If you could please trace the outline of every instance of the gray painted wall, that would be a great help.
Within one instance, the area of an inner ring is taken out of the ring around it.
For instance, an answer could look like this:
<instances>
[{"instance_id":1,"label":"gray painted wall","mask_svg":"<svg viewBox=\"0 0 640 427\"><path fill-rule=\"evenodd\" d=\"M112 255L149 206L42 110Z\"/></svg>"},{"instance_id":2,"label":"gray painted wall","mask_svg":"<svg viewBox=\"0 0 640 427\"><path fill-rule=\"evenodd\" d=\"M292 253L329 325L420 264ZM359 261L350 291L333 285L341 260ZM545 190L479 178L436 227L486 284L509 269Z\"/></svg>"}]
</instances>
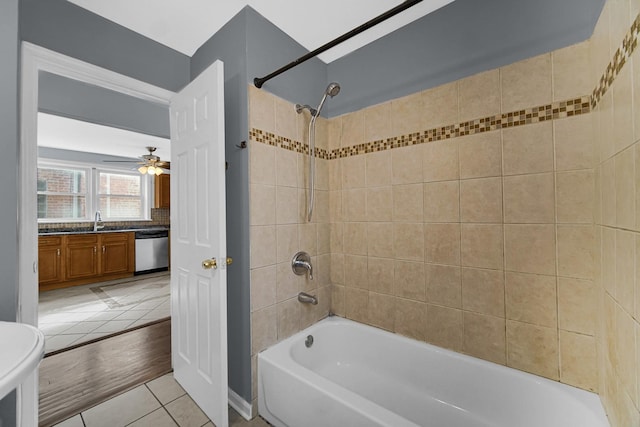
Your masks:
<instances>
[{"instance_id":1,"label":"gray painted wall","mask_svg":"<svg viewBox=\"0 0 640 427\"><path fill-rule=\"evenodd\" d=\"M193 55L191 63L192 80L217 59L224 61L225 121L225 145L226 159L229 165L226 176L227 253L235 260L228 270L227 302L228 312L228 373L229 387L246 401L251 402L251 355L250 324L250 279L249 216L248 149L237 149L241 141L248 141L248 112L246 43L247 9L241 11L209 40Z\"/></svg>"},{"instance_id":2,"label":"gray painted wall","mask_svg":"<svg viewBox=\"0 0 640 427\"><path fill-rule=\"evenodd\" d=\"M20 33L22 39L41 46L90 63L149 83L169 90L176 91L182 88L189 80L189 72L190 62L189 57L116 24L64 0L20 0Z\"/></svg>"},{"instance_id":3,"label":"gray painted wall","mask_svg":"<svg viewBox=\"0 0 640 427\"><path fill-rule=\"evenodd\" d=\"M166 138L170 138L169 123L169 110L166 106L143 100L114 91L41 71L39 78L39 111L88 122Z\"/></svg>"},{"instance_id":4,"label":"gray painted wall","mask_svg":"<svg viewBox=\"0 0 640 427\"><path fill-rule=\"evenodd\" d=\"M0 204L0 235L2 239L0 246L0 321L16 321L18 271L16 267L18 263L17 224L18 188L17 171L19 119L18 106L19 41L18 18L18 0L2 0L0 4L0 72L0 153L0 196L2 200ZM0 424L8 427L16 424L16 405L15 392L0 400Z\"/></svg>"},{"instance_id":5,"label":"gray painted wall","mask_svg":"<svg viewBox=\"0 0 640 427\"><path fill-rule=\"evenodd\" d=\"M340 82L343 91L327 105L330 117L336 116L455 80L579 42L590 37L605 0L457 0L448 5L328 65L328 80Z\"/></svg>"}]
</instances>

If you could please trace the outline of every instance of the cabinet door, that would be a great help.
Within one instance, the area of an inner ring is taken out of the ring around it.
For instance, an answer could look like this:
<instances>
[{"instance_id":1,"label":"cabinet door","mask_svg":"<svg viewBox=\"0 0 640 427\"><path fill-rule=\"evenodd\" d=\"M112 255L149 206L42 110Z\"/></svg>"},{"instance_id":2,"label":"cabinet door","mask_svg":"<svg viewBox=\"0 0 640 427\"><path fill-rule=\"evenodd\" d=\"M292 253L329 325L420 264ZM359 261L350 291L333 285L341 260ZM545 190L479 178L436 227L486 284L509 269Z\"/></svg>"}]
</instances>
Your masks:
<instances>
[{"instance_id":1,"label":"cabinet door","mask_svg":"<svg viewBox=\"0 0 640 427\"><path fill-rule=\"evenodd\" d=\"M62 237L57 236L39 237L38 263L39 286L57 283L63 281L62 266Z\"/></svg>"},{"instance_id":2,"label":"cabinet door","mask_svg":"<svg viewBox=\"0 0 640 427\"><path fill-rule=\"evenodd\" d=\"M97 234L89 234L85 235L71 235L67 237L67 244L65 254L65 276L67 280L81 279L95 276L99 273L98 264L98 245L99 243Z\"/></svg>"},{"instance_id":3,"label":"cabinet door","mask_svg":"<svg viewBox=\"0 0 640 427\"><path fill-rule=\"evenodd\" d=\"M155 176L155 202L154 204L155 208L170 208L170 175L166 174Z\"/></svg>"},{"instance_id":4,"label":"cabinet door","mask_svg":"<svg viewBox=\"0 0 640 427\"><path fill-rule=\"evenodd\" d=\"M134 233L110 233L101 235L101 274L105 275L132 272L134 271Z\"/></svg>"}]
</instances>

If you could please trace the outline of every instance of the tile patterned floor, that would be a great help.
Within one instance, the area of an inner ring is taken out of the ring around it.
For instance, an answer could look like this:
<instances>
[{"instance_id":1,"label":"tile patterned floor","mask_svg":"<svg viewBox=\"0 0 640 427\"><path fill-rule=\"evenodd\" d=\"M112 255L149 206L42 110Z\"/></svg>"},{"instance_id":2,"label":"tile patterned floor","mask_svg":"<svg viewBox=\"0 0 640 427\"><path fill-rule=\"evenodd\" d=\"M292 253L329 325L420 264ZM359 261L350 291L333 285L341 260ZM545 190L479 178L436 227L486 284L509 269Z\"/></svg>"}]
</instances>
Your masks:
<instances>
[{"instance_id":1,"label":"tile patterned floor","mask_svg":"<svg viewBox=\"0 0 640 427\"><path fill-rule=\"evenodd\" d=\"M170 373L133 389L85 411L55 426L56 427L165 427L214 427L214 425L185 392ZM259 416L248 422L231 408L229 408L229 426L234 427L267 427L270 425Z\"/></svg>"},{"instance_id":2,"label":"tile patterned floor","mask_svg":"<svg viewBox=\"0 0 640 427\"><path fill-rule=\"evenodd\" d=\"M170 316L170 295L169 286L170 276L169 272L160 272L124 279L59 289L40 293L39 300L39 317L38 326L46 336L45 346L46 353L53 351Z\"/></svg>"}]
</instances>

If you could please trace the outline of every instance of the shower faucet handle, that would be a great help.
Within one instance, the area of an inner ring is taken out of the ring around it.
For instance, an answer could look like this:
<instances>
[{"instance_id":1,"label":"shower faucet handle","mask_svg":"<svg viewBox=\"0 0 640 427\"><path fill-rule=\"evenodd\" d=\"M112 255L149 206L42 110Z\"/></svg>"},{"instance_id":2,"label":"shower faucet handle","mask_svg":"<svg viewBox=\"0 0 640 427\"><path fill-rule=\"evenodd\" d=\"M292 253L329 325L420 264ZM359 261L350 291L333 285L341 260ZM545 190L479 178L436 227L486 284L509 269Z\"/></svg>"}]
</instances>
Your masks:
<instances>
[{"instance_id":1,"label":"shower faucet handle","mask_svg":"<svg viewBox=\"0 0 640 427\"><path fill-rule=\"evenodd\" d=\"M292 268L293 272L297 275L305 275L308 270L309 273L309 279L313 281L313 269L310 255L304 251L300 251L293 256L292 263Z\"/></svg>"}]
</instances>

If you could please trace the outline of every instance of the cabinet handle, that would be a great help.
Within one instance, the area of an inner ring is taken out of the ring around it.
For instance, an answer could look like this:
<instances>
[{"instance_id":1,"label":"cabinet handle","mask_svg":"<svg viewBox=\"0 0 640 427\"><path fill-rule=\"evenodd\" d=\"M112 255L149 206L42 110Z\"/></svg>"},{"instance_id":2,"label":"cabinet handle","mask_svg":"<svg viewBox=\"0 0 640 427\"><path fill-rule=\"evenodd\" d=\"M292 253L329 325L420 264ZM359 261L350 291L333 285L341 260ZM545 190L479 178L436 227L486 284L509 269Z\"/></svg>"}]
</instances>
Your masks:
<instances>
[{"instance_id":1,"label":"cabinet handle","mask_svg":"<svg viewBox=\"0 0 640 427\"><path fill-rule=\"evenodd\" d=\"M103 245L102 248L102 253L104 254L106 251L106 246Z\"/></svg>"},{"instance_id":2,"label":"cabinet handle","mask_svg":"<svg viewBox=\"0 0 640 427\"><path fill-rule=\"evenodd\" d=\"M60 257L61 255L61 251L59 247L57 250L57 256Z\"/></svg>"},{"instance_id":3,"label":"cabinet handle","mask_svg":"<svg viewBox=\"0 0 640 427\"><path fill-rule=\"evenodd\" d=\"M97 252L97 248L95 245L93 249L94 249L94 254L98 253Z\"/></svg>"}]
</instances>

